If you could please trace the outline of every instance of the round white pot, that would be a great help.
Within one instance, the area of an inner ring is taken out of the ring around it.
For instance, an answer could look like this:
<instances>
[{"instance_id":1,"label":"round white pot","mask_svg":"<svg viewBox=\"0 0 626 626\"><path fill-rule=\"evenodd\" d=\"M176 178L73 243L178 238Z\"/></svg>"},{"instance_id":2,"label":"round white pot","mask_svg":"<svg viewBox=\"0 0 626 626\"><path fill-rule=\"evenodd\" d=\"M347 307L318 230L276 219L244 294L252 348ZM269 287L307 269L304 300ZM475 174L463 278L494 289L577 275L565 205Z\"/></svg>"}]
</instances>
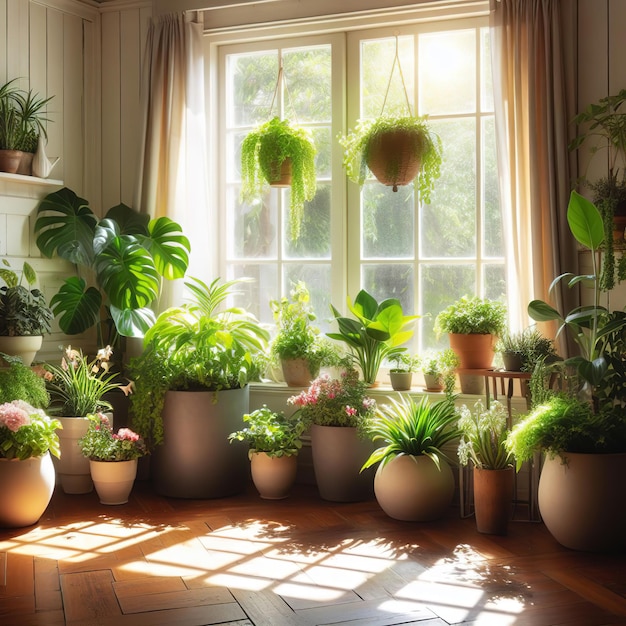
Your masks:
<instances>
[{"instance_id":1,"label":"round white pot","mask_svg":"<svg viewBox=\"0 0 626 626\"><path fill-rule=\"evenodd\" d=\"M127 503L131 491L133 487L137 471L137 459L125 461L107 462L89 460L89 464L92 480L101 503L105 505L118 505Z\"/></svg>"}]
</instances>

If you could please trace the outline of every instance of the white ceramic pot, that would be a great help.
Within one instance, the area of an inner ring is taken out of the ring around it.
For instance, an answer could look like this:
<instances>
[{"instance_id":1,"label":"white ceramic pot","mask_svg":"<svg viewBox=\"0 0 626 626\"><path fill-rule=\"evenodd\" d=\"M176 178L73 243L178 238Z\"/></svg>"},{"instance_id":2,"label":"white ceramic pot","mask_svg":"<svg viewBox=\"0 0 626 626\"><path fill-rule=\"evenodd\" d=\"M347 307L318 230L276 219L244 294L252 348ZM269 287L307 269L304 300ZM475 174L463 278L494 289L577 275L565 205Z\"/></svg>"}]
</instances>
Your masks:
<instances>
[{"instance_id":1,"label":"white ceramic pot","mask_svg":"<svg viewBox=\"0 0 626 626\"><path fill-rule=\"evenodd\" d=\"M0 351L11 356L19 356L25 365L30 366L34 360L37 353L41 348L43 341L43 336L39 335L33 336L0 336ZM0 367L5 362L0 359Z\"/></svg>"},{"instance_id":2,"label":"white ceramic pot","mask_svg":"<svg viewBox=\"0 0 626 626\"><path fill-rule=\"evenodd\" d=\"M89 460L91 477L101 504L108 505L119 505L127 503L136 478L137 468L137 459L125 461L107 462Z\"/></svg>"},{"instance_id":3,"label":"white ceramic pot","mask_svg":"<svg viewBox=\"0 0 626 626\"><path fill-rule=\"evenodd\" d=\"M87 432L89 421L86 417L57 417L62 425L62 429L57 430L61 453L59 459L54 459L58 480L64 492L68 494L82 494L91 492L93 488L88 459L84 457L80 448L78 442Z\"/></svg>"},{"instance_id":4,"label":"white ceramic pot","mask_svg":"<svg viewBox=\"0 0 626 626\"><path fill-rule=\"evenodd\" d=\"M28 526L36 523L44 512L49 503L53 493L55 482L55 471L49 452L40 457L33 457L22 461L17 459L0 459L0 527L19 527Z\"/></svg>"},{"instance_id":5,"label":"white ceramic pot","mask_svg":"<svg viewBox=\"0 0 626 626\"><path fill-rule=\"evenodd\" d=\"M251 463L251 473L254 484L261 498L268 499L284 499L288 496L296 478L297 468L297 455L274 457L270 457L264 452L256 452L252 454Z\"/></svg>"}]
</instances>

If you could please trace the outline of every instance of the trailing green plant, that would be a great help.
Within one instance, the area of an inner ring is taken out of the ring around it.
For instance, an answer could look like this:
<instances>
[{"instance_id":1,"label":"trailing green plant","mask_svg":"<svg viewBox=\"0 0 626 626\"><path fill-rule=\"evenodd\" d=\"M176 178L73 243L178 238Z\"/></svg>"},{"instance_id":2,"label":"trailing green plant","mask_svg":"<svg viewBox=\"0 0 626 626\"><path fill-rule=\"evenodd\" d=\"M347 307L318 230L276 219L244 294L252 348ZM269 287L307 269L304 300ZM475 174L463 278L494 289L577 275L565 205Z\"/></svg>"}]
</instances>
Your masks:
<instances>
[{"instance_id":1,"label":"trailing green plant","mask_svg":"<svg viewBox=\"0 0 626 626\"><path fill-rule=\"evenodd\" d=\"M271 457L296 456L302 447L302 436L308 425L297 412L293 417L286 417L284 412L276 412L263 405L262 407L244 415L243 420L248 426L229 435L229 441L243 441L249 444L249 459L254 453L263 452Z\"/></svg>"},{"instance_id":2,"label":"trailing green plant","mask_svg":"<svg viewBox=\"0 0 626 626\"><path fill-rule=\"evenodd\" d=\"M48 137L45 123L50 121L45 115L45 107L52 97L41 98L31 90L25 91L18 88L14 84L17 79L13 79L0 87L0 149L17 150L28 152L35 152L39 136Z\"/></svg>"},{"instance_id":3,"label":"trailing green plant","mask_svg":"<svg viewBox=\"0 0 626 626\"><path fill-rule=\"evenodd\" d=\"M438 336L445 333L458 334L487 334L500 335L505 327L507 311L504 303L486 298L464 296L440 312L435 319L434 329Z\"/></svg>"},{"instance_id":4,"label":"trailing green plant","mask_svg":"<svg viewBox=\"0 0 626 626\"><path fill-rule=\"evenodd\" d=\"M446 348L435 352L427 353L420 358L419 363L419 367L424 374L434 376L443 387L446 394L450 395L454 392L456 381L456 370L460 364L460 360L457 354L450 348Z\"/></svg>"},{"instance_id":5,"label":"trailing green plant","mask_svg":"<svg viewBox=\"0 0 626 626\"><path fill-rule=\"evenodd\" d=\"M5 283L0 289L0 336L25 336L42 335L51 332L51 325L53 318L53 314L45 299L44 294L37 288L33 287L37 280L36 273L30 264L24 262L21 274L19 275L11 269L7 260L3 258L2 262L5 267L0 269L0 277ZM22 285L22 280L26 280L27 286Z\"/></svg>"},{"instance_id":6,"label":"trailing green plant","mask_svg":"<svg viewBox=\"0 0 626 626\"><path fill-rule=\"evenodd\" d=\"M540 359L554 360L558 358L556 348L553 340L541 334L540 331L533 327L529 327L521 331L512 333L507 331L500 336L496 345L496 351L503 354L506 353L518 356L521 364L520 371L525 372L532 372L535 366Z\"/></svg>"},{"instance_id":7,"label":"trailing green plant","mask_svg":"<svg viewBox=\"0 0 626 626\"><path fill-rule=\"evenodd\" d=\"M430 195L434 188L435 181L439 178L442 159L442 143L440 137L432 131L427 121L427 116L396 116L382 115L372 120L359 120L354 130L346 135L339 137L339 142L344 150L343 162L348 178L359 185L363 185L368 175L369 169L368 164L372 147L384 134L400 131L412 134L415 138L412 145L414 156L422 162L414 182L420 200L425 203L430 203ZM387 175L392 180L397 179L398 160L391 158L387 164Z\"/></svg>"},{"instance_id":8,"label":"trailing green plant","mask_svg":"<svg viewBox=\"0 0 626 626\"><path fill-rule=\"evenodd\" d=\"M234 294L233 287L244 279L223 282L218 278L208 285L195 277L185 283L191 294L190 302L177 307L172 307L161 313L144 338L144 353L130 361L129 371L135 387L130 399L133 429L142 434L150 449L163 443L163 427L161 413L166 392L172 390L214 391L242 388L250 382L260 378L263 361L261 357L267 349L269 335L252 314L239 307L221 307L228 297Z\"/></svg>"},{"instance_id":9,"label":"trailing green plant","mask_svg":"<svg viewBox=\"0 0 626 626\"><path fill-rule=\"evenodd\" d=\"M29 458L42 456L48 452L59 459L60 453L58 435L56 431L62 427L58 421L50 418L43 410L34 407L22 400L15 400L0 405L0 458L25 460Z\"/></svg>"},{"instance_id":10,"label":"trailing green plant","mask_svg":"<svg viewBox=\"0 0 626 626\"><path fill-rule=\"evenodd\" d=\"M271 355L279 359L294 359L303 358L308 362L311 373L315 376L319 373L320 367L338 365L341 357L334 344L320 333L320 329L313 325L316 317L310 302L309 292L304 282L298 281L293 287L288 297L283 297L279 300L271 300L270 305L277 328L277 332L271 343Z\"/></svg>"},{"instance_id":11,"label":"trailing green plant","mask_svg":"<svg viewBox=\"0 0 626 626\"><path fill-rule=\"evenodd\" d=\"M457 452L461 465L465 466L471 461L474 466L480 469L488 469L497 470L513 467L513 454L506 444L509 431L507 424L508 412L505 406L497 401L492 401L487 410L480 400L474 404L473 411L464 404L459 410L459 418L458 425L461 435Z\"/></svg>"},{"instance_id":12,"label":"trailing green plant","mask_svg":"<svg viewBox=\"0 0 626 626\"><path fill-rule=\"evenodd\" d=\"M14 357L0 352L0 357L8 363L8 367L0 368L0 404L8 403L17 400L21 400L38 409L46 409L50 403L50 398L46 388L45 380L35 369L24 365L19 357Z\"/></svg>"},{"instance_id":13,"label":"trailing green plant","mask_svg":"<svg viewBox=\"0 0 626 626\"><path fill-rule=\"evenodd\" d=\"M291 186L289 217L289 231L292 239L297 240L300 234L305 202L313 199L316 192L315 156L316 150L312 136L308 130L276 117L251 130L243 141L241 147L241 175L242 181L241 194L243 199L249 202L255 200L263 191L266 185L280 180L281 169L285 160L289 160L291 168Z\"/></svg>"},{"instance_id":14,"label":"trailing green plant","mask_svg":"<svg viewBox=\"0 0 626 626\"><path fill-rule=\"evenodd\" d=\"M131 386L122 386L119 381L118 374L110 372L110 359L113 352L110 346L99 350L95 358L90 361L84 357L82 350L77 350L68 345L59 365L47 363L43 366L49 374L47 378L47 387L51 400L51 412L57 415L67 417L82 417L99 412L112 409L111 403L104 399L105 394L116 389L121 389L127 396L130 392Z\"/></svg>"},{"instance_id":15,"label":"trailing green plant","mask_svg":"<svg viewBox=\"0 0 626 626\"><path fill-rule=\"evenodd\" d=\"M383 466L398 455L427 456L440 468L442 458L454 464L443 450L444 446L460 436L457 426L458 416L456 412L453 399L449 398L433 403L425 396L418 403L410 396L400 396L399 400L391 398L391 403L377 408L375 417L368 426L368 435L375 441L381 440L385 445L374 450L361 469L365 469L379 462Z\"/></svg>"},{"instance_id":16,"label":"trailing green plant","mask_svg":"<svg viewBox=\"0 0 626 626\"><path fill-rule=\"evenodd\" d=\"M333 305L330 306L338 325L338 332L326 333L329 338L345 343L350 351L354 364L358 366L366 383L373 384L384 359L393 359L396 354L404 353L405 349L402 345L409 341L413 334L413 330L407 327L420 316L415 315L405 316L400 300L393 298L385 299L379 303L365 290L360 290L353 303L348 297L347 305L354 318L343 317Z\"/></svg>"},{"instance_id":17,"label":"trailing green plant","mask_svg":"<svg viewBox=\"0 0 626 626\"><path fill-rule=\"evenodd\" d=\"M39 204L34 228L38 248L48 259L56 255L75 265L76 275L68 277L49 302L63 332L70 335L80 334L95 326L97 330L98 344L118 347L118 335L142 337L154 322L155 315L151 307L158 302L164 281L182 278L187 270L190 245L177 223L166 217L150 220L149 216L138 212L123 204L111 208L100 221L86 202L67 187L46 196ZM93 275L96 285L87 285Z\"/></svg>"},{"instance_id":18,"label":"trailing green plant","mask_svg":"<svg viewBox=\"0 0 626 626\"><path fill-rule=\"evenodd\" d=\"M128 428L120 428L115 434L108 419L103 413L86 415L89 421L87 433L77 442L83 455L90 460L104 462L117 462L135 460L148 453L144 442L140 435Z\"/></svg>"}]
</instances>

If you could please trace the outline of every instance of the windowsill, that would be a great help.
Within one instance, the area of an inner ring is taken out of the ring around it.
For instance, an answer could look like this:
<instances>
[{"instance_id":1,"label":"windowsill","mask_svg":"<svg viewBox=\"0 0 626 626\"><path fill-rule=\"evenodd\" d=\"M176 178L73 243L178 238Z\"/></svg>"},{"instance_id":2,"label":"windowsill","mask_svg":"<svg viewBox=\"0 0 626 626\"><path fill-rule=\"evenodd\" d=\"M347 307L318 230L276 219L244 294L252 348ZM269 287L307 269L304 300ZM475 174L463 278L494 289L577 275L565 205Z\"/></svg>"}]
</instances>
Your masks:
<instances>
[{"instance_id":1,"label":"windowsill","mask_svg":"<svg viewBox=\"0 0 626 626\"><path fill-rule=\"evenodd\" d=\"M0 195L29 198L39 198L42 193L46 193L55 187L63 187L63 180L49 179L44 179L38 177L0 172Z\"/></svg>"}]
</instances>

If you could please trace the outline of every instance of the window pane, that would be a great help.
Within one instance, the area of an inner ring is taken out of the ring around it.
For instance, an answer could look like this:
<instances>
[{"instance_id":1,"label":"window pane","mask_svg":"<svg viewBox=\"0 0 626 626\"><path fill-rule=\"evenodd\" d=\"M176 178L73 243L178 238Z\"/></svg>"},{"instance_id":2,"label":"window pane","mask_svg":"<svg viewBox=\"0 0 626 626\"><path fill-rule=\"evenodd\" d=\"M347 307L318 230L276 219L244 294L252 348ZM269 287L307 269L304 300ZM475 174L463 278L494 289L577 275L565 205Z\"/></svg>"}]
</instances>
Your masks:
<instances>
[{"instance_id":1,"label":"window pane","mask_svg":"<svg viewBox=\"0 0 626 626\"><path fill-rule=\"evenodd\" d=\"M273 189L267 191L263 198L250 204L243 204L239 202L239 186L228 188L227 204L231 208L227 213L228 252L230 258L275 258L277 253L276 240L276 203L279 191Z\"/></svg>"},{"instance_id":2,"label":"window pane","mask_svg":"<svg viewBox=\"0 0 626 626\"><path fill-rule=\"evenodd\" d=\"M489 29L484 28L480 30L481 42L481 109L484 111L494 111L493 89L491 57Z\"/></svg>"},{"instance_id":3,"label":"window pane","mask_svg":"<svg viewBox=\"0 0 626 626\"><path fill-rule=\"evenodd\" d=\"M414 310L414 273L413 266L409 264L365 264L362 269L362 286L379 302L387 298L395 298L400 300L405 314L412 314ZM350 295L353 299L356 293Z\"/></svg>"},{"instance_id":4,"label":"window pane","mask_svg":"<svg viewBox=\"0 0 626 626\"><path fill-rule=\"evenodd\" d=\"M412 185L399 187L397 192L393 192L392 188L378 183L364 185L362 196L362 223L363 255L364 259L381 258L414 258L414 194Z\"/></svg>"},{"instance_id":5,"label":"window pane","mask_svg":"<svg viewBox=\"0 0 626 626\"><path fill-rule=\"evenodd\" d=\"M318 178L330 179L331 175L331 154L333 145L332 143L331 130L329 126L310 128L312 134L316 150L315 164L316 174Z\"/></svg>"},{"instance_id":6,"label":"window pane","mask_svg":"<svg viewBox=\"0 0 626 626\"><path fill-rule=\"evenodd\" d=\"M495 122L493 116L482 120L483 134L482 154L483 162L482 168L483 182L484 216L483 220L485 237L485 256L503 257L503 243L502 218L500 207L496 159L495 130Z\"/></svg>"},{"instance_id":7,"label":"window pane","mask_svg":"<svg viewBox=\"0 0 626 626\"><path fill-rule=\"evenodd\" d=\"M447 337L436 338L433 328L434 321L438 313L456 300L465 295L471 295L475 293L476 278L475 274L476 268L474 264L460 265L446 265L424 264L421 270L421 301L420 314L424 316L421 321L422 339L422 345L426 348L448 347L448 341Z\"/></svg>"},{"instance_id":8,"label":"window pane","mask_svg":"<svg viewBox=\"0 0 626 626\"><path fill-rule=\"evenodd\" d=\"M314 199L304 204L304 215L299 238L295 241L288 237L284 238L286 248L285 255L288 259L301 258L330 258L330 184L319 185ZM285 215L284 229L288 228L288 215Z\"/></svg>"},{"instance_id":9,"label":"window pane","mask_svg":"<svg viewBox=\"0 0 626 626\"><path fill-rule=\"evenodd\" d=\"M279 292L277 269L276 264L246 264L231 266L228 275L229 279L246 277L252 280L238 284L235 289L234 305L245 308L253 314L261 321L270 324L274 322L269 303L270 298L265 295Z\"/></svg>"},{"instance_id":10,"label":"window pane","mask_svg":"<svg viewBox=\"0 0 626 626\"><path fill-rule=\"evenodd\" d=\"M283 293L288 294L294 285L299 281L303 281L308 289L312 306L317 318L314 323L324 332L330 331L331 326L330 291L329 286L332 279L330 264L285 264L285 281L283 287Z\"/></svg>"},{"instance_id":11,"label":"window pane","mask_svg":"<svg viewBox=\"0 0 626 626\"><path fill-rule=\"evenodd\" d=\"M422 258L461 257L475 256L476 252L476 172L475 168L476 150L475 119L462 119L431 122L432 127L441 137L443 144L443 155L442 174L436 183L430 205L422 205L420 228Z\"/></svg>"},{"instance_id":12,"label":"window pane","mask_svg":"<svg viewBox=\"0 0 626 626\"><path fill-rule=\"evenodd\" d=\"M476 106L476 34L474 30L422 34L419 38L419 114L446 114L475 112Z\"/></svg>"},{"instance_id":13,"label":"window pane","mask_svg":"<svg viewBox=\"0 0 626 626\"><path fill-rule=\"evenodd\" d=\"M271 106L278 75L278 55L277 50L241 55L228 55L227 60L227 110L227 125L232 126L253 126L267 120L271 113Z\"/></svg>"},{"instance_id":14,"label":"window pane","mask_svg":"<svg viewBox=\"0 0 626 626\"><path fill-rule=\"evenodd\" d=\"M484 282L485 286L485 297L496 300L504 300L506 297L505 270L504 264L500 264L496 265L486 265Z\"/></svg>"}]
</instances>

